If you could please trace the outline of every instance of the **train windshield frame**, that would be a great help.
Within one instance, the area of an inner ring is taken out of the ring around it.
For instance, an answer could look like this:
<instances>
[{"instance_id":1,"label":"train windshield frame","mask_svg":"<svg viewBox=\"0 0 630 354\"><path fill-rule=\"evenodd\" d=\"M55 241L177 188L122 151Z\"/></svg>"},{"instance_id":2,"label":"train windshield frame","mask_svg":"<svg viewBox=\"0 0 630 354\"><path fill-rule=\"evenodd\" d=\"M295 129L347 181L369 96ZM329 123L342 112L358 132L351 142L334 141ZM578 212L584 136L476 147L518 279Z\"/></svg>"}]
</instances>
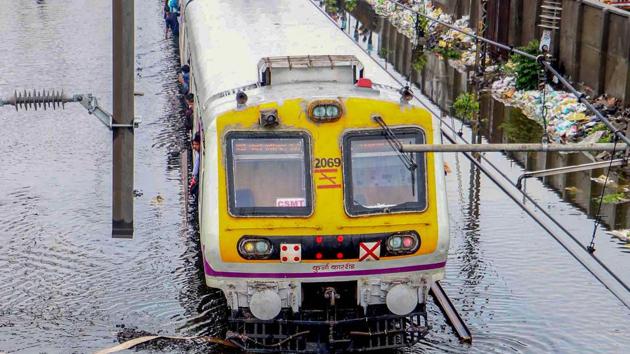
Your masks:
<instances>
[{"instance_id":1,"label":"train windshield frame","mask_svg":"<svg viewBox=\"0 0 630 354\"><path fill-rule=\"evenodd\" d=\"M303 132L231 132L226 135L226 150L228 190L228 208L231 215L243 217L270 216L310 216L313 211L311 156L310 136Z\"/></svg>"},{"instance_id":2,"label":"train windshield frame","mask_svg":"<svg viewBox=\"0 0 630 354\"><path fill-rule=\"evenodd\" d=\"M427 198L426 157L424 153L414 153L410 155L417 166L414 170L409 170L400 158L399 152L393 148L387 140L385 132L380 130L370 130L348 131L343 138L344 180L344 201L346 212L351 216L408 212L424 212L427 208ZM410 144L424 144L426 140L424 131L420 128L412 127L391 128L400 142Z\"/></svg>"}]
</instances>

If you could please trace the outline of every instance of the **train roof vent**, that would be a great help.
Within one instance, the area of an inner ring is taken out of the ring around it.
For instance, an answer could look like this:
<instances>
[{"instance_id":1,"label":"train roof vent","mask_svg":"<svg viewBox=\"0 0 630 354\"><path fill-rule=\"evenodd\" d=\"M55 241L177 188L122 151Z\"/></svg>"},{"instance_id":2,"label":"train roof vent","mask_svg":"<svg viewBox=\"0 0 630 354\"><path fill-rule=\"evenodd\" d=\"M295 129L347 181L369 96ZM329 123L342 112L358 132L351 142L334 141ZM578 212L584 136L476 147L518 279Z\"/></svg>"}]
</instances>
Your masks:
<instances>
[{"instance_id":1,"label":"train roof vent","mask_svg":"<svg viewBox=\"0 0 630 354\"><path fill-rule=\"evenodd\" d=\"M357 75L362 75L363 70L363 66L359 60L354 56L350 55L318 55L316 56L299 56L267 57L260 60L258 64L258 69L260 80L260 84L263 86L274 84L304 82L336 82L352 84L356 81Z\"/></svg>"}]
</instances>

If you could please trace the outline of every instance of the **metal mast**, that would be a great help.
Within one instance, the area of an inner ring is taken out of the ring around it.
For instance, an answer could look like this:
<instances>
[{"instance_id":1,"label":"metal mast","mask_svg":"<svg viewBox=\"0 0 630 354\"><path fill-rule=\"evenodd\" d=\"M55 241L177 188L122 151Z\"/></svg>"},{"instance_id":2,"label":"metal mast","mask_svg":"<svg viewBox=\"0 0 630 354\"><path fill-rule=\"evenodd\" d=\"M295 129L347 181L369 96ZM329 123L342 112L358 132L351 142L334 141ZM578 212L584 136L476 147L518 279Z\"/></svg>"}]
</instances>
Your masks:
<instances>
[{"instance_id":1,"label":"metal mast","mask_svg":"<svg viewBox=\"0 0 630 354\"><path fill-rule=\"evenodd\" d=\"M112 205L113 209L112 220L112 238L132 238L134 229L133 222L133 194L134 172L134 67L134 0L112 0L113 35L113 164Z\"/></svg>"}]
</instances>

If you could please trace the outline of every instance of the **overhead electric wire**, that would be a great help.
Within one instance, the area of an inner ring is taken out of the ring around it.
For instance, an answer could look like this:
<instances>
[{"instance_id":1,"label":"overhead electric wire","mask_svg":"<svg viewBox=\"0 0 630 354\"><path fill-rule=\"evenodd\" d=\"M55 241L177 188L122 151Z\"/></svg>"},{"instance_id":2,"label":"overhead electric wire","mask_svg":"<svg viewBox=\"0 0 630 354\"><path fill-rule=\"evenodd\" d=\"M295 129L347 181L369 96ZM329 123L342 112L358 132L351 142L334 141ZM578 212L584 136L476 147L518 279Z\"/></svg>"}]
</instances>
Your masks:
<instances>
[{"instance_id":1,"label":"overhead electric wire","mask_svg":"<svg viewBox=\"0 0 630 354\"><path fill-rule=\"evenodd\" d=\"M613 137L614 143L613 150L612 150L610 162L608 167L605 179L600 196L597 211L595 215L595 219L594 226L590 243L587 249L591 254L595 251L595 247L594 240L595 242L596 232L598 227L601 222L601 218L600 214L607 185L609 180L609 176L611 171L615 153L616 153L616 149L618 141L618 137L616 135Z\"/></svg>"},{"instance_id":2,"label":"overhead electric wire","mask_svg":"<svg viewBox=\"0 0 630 354\"><path fill-rule=\"evenodd\" d=\"M618 294L607 281L601 278L578 254L573 252L566 244L533 213L522 203L518 199L513 197L487 169L477 161L469 153L462 153L520 207L540 226L548 233L577 261L629 309L630 307L630 287L596 256L594 254L587 252L605 272L609 275L620 285L625 289L626 294ZM573 241L578 245L580 249L584 250L584 245L568 230L563 226L531 197L527 193L516 187L509 177L487 158L483 155L480 157L520 193L526 199L547 218ZM428 110L445 126L451 131L455 133L455 137L450 137L442 128L442 133L452 144L458 144L456 140L458 136L465 144L471 144L441 117L442 111L437 112L417 96L413 94L414 98L424 106ZM357 46L371 59L393 79L401 85L404 84L390 72L368 52L363 47ZM311 2L313 6L325 15L330 21L336 25L336 23L325 11L315 4ZM522 52L525 56L536 59L535 56ZM351 41L352 37L342 31ZM488 42L492 44L493 40Z\"/></svg>"}]
</instances>

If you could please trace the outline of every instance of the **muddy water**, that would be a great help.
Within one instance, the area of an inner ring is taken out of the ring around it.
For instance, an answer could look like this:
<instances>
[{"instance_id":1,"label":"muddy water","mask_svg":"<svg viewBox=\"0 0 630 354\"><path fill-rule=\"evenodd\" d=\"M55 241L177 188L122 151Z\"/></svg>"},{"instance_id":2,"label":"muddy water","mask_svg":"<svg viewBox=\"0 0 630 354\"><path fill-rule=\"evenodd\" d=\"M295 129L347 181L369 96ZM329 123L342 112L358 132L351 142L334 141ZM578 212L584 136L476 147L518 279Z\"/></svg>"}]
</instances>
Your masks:
<instances>
[{"instance_id":1,"label":"muddy water","mask_svg":"<svg viewBox=\"0 0 630 354\"><path fill-rule=\"evenodd\" d=\"M213 334L221 330L222 298L215 292L204 289L195 232L185 211L180 154L185 144L174 81L177 63L175 43L163 38L160 0L137 0L137 90L145 93L135 105L144 122L136 134L136 188L142 192L135 206L136 234L132 241L110 239L111 133L81 108L69 104L63 112L18 112L4 107L0 111L0 285L0 351L27 353L83 353L106 347L138 331L178 335ZM433 305L430 317L435 327L425 342L409 350L413 352L620 352L630 346L630 312L605 290L593 278L466 161L451 155L446 157L454 172L447 178L453 237L445 287L475 335L472 347L457 342ZM110 0L20 0L4 3L0 13L0 94L6 94L16 88L63 88L67 92L90 92L100 97L103 107L111 107L111 27ZM543 204L557 210L576 229L590 224L582 212L560 201L554 193L534 183L529 185ZM146 347L145 351L186 352L206 352L210 349L192 345L162 345ZM518 168L499 155L493 159L506 171L517 174Z\"/></svg>"}]
</instances>

